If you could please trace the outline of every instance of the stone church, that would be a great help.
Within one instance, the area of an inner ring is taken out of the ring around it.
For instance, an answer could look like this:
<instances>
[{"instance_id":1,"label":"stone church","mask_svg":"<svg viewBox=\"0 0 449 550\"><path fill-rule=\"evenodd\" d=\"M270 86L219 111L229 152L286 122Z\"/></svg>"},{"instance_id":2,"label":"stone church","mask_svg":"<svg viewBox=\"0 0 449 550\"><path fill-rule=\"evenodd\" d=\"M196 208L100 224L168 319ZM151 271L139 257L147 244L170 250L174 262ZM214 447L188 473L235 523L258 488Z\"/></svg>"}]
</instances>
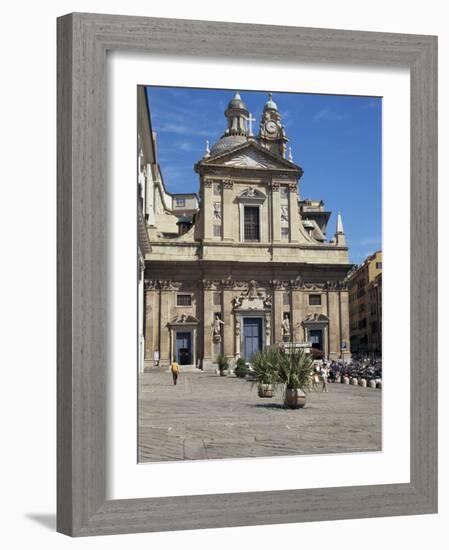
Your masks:
<instances>
[{"instance_id":1,"label":"stone church","mask_svg":"<svg viewBox=\"0 0 449 550\"><path fill-rule=\"evenodd\" d=\"M213 363L220 352L232 359L242 357L248 360L256 350L284 342L309 343L330 359L349 358L348 290L344 281L350 267L342 219L338 213L335 234L328 241L326 233L331 212L326 211L322 200L302 199L300 191L301 167L294 163L280 111L271 94L263 106L258 132L253 134L253 118L238 91L231 99L225 112L224 133L212 147L207 143L204 155L193 167L198 176L198 193L174 194L168 192L157 162L156 137L152 129L147 95L142 87L138 92L139 194L139 240L141 304L141 338L146 367L177 361L182 364L204 368Z\"/></svg>"}]
</instances>

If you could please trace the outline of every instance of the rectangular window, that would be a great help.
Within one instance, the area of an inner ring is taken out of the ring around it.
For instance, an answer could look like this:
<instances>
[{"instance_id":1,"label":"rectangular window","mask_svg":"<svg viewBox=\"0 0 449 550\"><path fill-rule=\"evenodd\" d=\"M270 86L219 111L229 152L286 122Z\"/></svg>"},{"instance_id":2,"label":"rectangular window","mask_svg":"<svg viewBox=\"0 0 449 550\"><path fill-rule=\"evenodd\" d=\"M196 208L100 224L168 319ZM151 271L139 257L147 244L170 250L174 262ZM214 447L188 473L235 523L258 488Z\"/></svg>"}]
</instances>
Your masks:
<instances>
[{"instance_id":1,"label":"rectangular window","mask_svg":"<svg viewBox=\"0 0 449 550\"><path fill-rule=\"evenodd\" d=\"M281 227L281 236L282 240L288 240L289 236L289 228L287 227Z\"/></svg>"},{"instance_id":2,"label":"rectangular window","mask_svg":"<svg viewBox=\"0 0 449 550\"><path fill-rule=\"evenodd\" d=\"M219 292L214 292L213 295L213 304L216 305L220 306L221 304L221 293Z\"/></svg>"},{"instance_id":3,"label":"rectangular window","mask_svg":"<svg viewBox=\"0 0 449 550\"><path fill-rule=\"evenodd\" d=\"M177 306L182 306L187 307L191 306L192 302L192 296L189 294L178 294L177 297Z\"/></svg>"},{"instance_id":4,"label":"rectangular window","mask_svg":"<svg viewBox=\"0 0 449 550\"><path fill-rule=\"evenodd\" d=\"M214 225L213 228L213 236L216 237L221 237L222 235L222 230L221 225Z\"/></svg>"},{"instance_id":5,"label":"rectangular window","mask_svg":"<svg viewBox=\"0 0 449 550\"><path fill-rule=\"evenodd\" d=\"M244 209L244 241L260 241L259 213L259 207L245 206Z\"/></svg>"},{"instance_id":6,"label":"rectangular window","mask_svg":"<svg viewBox=\"0 0 449 550\"><path fill-rule=\"evenodd\" d=\"M378 269L382 269L382 262L376 262L376 268Z\"/></svg>"},{"instance_id":7,"label":"rectangular window","mask_svg":"<svg viewBox=\"0 0 449 550\"><path fill-rule=\"evenodd\" d=\"M321 304L321 295L319 294L310 294L309 297L309 305L316 306L322 305Z\"/></svg>"},{"instance_id":8,"label":"rectangular window","mask_svg":"<svg viewBox=\"0 0 449 550\"><path fill-rule=\"evenodd\" d=\"M284 198L288 198L289 192L289 190L287 186L281 186L280 189L281 198L286 199Z\"/></svg>"},{"instance_id":9,"label":"rectangular window","mask_svg":"<svg viewBox=\"0 0 449 550\"><path fill-rule=\"evenodd\" d=\"M290 298L289 293L285 292L284 294L283 292L283 305L286 306L290 304Z\"/></svg>"},{"instance_id":10,"label":"rectangular window","mask_svg":"<svg viewBox=\"0 0 449 550\"><path fill-rule=\"evenodd\" d=\"M179 207L185 207L186 203L186 200L183 198L176 198L176 206Z\"/></svg>"}]
</instances>

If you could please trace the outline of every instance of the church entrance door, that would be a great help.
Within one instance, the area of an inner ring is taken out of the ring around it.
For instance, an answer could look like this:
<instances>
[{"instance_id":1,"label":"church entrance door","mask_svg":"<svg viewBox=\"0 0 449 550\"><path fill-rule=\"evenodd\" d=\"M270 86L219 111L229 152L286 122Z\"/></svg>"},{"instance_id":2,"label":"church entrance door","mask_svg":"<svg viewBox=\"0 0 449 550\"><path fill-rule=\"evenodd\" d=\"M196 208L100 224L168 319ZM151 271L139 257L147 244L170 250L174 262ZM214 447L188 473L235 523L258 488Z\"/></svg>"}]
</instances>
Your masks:
<instances>
[{"instance_id":1,"label":"church entrance door","mask_svg":"<svg viewBox=\"0 0 449 550\"><path fill-rule=\"evenodd\" d=\"M192 360L192 347L191 332L176 332L176 356L177 362L181 365L187 365L191 364Z\"/></svg>"},{"instance_id":2,"label":"church entrance door","mask_svg":"<svg viewBox=\"0 0 449 550\"><path fill-rule=\"evenodd\" d=\"M243 355L246 360L250 360L253 354L257 351L262 349L262 318L253 318L249 317L243 319Z\"/></svg>"},{"instance_id":3,"label":"church entrance door","mask_svg":"<svg viewBox=\"0 0 449 550\"><path fill-rule=\"evenodd\" d=\"M323 346L323 331L320 329L314 329L309 331L309 339L312 345L312 347L321 351L324 351Z\"/></svg>"}]
</instances>

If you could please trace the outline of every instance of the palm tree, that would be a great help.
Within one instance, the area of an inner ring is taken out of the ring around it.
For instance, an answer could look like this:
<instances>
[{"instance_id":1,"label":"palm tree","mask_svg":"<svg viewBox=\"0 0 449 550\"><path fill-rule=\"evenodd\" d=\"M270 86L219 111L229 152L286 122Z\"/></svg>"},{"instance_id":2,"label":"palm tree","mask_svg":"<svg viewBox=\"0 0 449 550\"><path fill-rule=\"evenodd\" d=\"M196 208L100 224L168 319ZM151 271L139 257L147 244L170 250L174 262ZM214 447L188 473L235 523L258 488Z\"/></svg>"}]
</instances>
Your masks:
<instances>
[{"instance_id":1,"label":"palm tree","mask_svg":"<svg viewBox=\"0 0 449 550\"><path fill-rule=\"evenodd\" d=\"M292 348L287 351L280 351L279 356L278 373L279 379L284 385L284 405L290 408L300 408L304 406L305 402L305 391L311 388L313 384L313 359L311 355L300 348Z\"/></svg>"},{"instance_id":2,"label":"palm tree","mask_svg":"<svg viewBox=\"0 0 449 550\"><path fill-rule=\"evenodd\" d=\"M251 375L253 382L257 383L259 397L272 397L273 395L274 388L279 381L278 371L279 357L279 351L274 348L266 348L266 349L255 352L251 358Z\"/></svg>"}]
</instances>

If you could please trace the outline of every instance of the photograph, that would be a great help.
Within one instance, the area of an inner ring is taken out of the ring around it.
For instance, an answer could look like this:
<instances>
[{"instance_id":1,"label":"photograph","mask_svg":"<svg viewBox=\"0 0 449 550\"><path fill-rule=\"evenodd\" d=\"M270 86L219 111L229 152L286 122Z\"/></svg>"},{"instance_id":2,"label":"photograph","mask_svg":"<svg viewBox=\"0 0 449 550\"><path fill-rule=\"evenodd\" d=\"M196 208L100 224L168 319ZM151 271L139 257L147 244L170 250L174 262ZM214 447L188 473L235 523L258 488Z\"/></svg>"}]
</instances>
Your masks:
<instances>
[{"instance_id":1,"label":"photograph","mask_svg":"<svg viewBox=\"0 0 449 550\"><path fill-rule=\"evenodd\" d=\"M151 462L381 451L382 351L382 259L381 238L382 98L278 92L142 86L137 88L138 276L138 462Z\"/></svg>"}]
</instances>

